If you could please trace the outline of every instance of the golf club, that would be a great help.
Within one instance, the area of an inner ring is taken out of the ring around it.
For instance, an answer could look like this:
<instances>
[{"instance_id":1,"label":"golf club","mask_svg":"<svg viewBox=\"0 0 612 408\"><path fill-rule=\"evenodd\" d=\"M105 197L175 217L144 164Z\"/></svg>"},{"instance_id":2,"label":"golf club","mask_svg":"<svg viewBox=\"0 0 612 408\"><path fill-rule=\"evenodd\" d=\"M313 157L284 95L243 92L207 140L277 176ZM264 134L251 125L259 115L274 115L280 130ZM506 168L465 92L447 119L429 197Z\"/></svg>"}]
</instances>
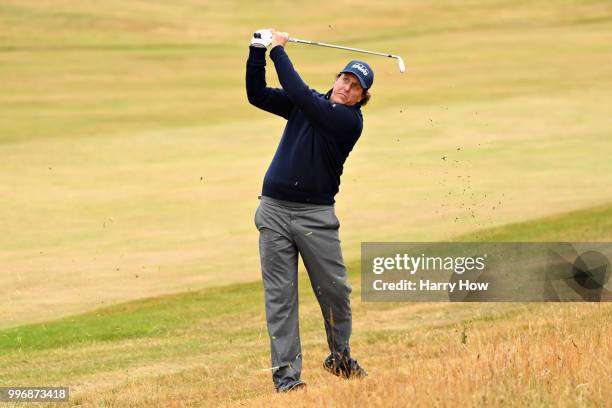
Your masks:
<instances>
[{"instance_id":1,"label":"golf club","mask_svg":"<svg viewBox=\"0 0 612 408\"><path fill-rule=\"evenodd\" d=\"M296 43L314 45L334 48L352 51L374 55L385 56L385 57L394 58L398 60L399 67L400 73L405 73L405 65L403 60L400 56L387 53L383 53L370 51L349 47L337 45L318 42L293 38L289 38L288 41Z\"/></svg>"}]
</instances>

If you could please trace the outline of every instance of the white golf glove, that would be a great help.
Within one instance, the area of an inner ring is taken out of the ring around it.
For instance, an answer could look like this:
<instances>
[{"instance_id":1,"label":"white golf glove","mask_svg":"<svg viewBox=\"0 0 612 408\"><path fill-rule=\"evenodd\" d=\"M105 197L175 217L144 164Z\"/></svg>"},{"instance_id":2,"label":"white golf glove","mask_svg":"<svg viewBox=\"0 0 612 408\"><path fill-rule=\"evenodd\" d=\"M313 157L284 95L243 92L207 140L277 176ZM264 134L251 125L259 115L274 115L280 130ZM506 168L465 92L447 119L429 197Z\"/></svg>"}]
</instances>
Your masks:
<instances>
[{"instance_id":1,"label":"white golf glove","mask_svg":"<svg viewBox=\"0 0 612 408\"><path fill-rule=\"evenodd\" d=\"M272 29L260 29L255 32L252 37L251 41L251 45L263 48L267 48L271 44L272 40Z\"/></svg>"}]
</instances>

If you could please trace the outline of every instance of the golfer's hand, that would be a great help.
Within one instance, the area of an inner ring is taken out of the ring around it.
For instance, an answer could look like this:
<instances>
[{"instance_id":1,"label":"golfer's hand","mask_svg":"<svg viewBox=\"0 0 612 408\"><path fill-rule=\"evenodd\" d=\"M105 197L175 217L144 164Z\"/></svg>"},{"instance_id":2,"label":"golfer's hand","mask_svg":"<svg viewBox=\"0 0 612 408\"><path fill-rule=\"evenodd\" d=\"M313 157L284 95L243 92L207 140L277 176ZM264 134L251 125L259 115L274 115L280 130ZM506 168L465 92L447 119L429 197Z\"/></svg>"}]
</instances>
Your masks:
<instances>
[{"instance_id":1,"label":"golfer's hand","mask_svg":"<svg viewBox=\"0 0 612 408\"><path fill-rule=\"evenodd\" d=\"M261 29L256 31L253 35L251 39L251 46L263 48L267 48L271 43L273 35L274 29Z\"/></svg>"},{"instance_id":2,"label":"golfer's hand","mask_svg":"<svg viewBox=\"0 0 612 408\"><path fill-rule=\"evenodd\" d=\"M289 38L289 34L285 32L278 32L274 31L272 34L271 48L273 48L277 45L284 47L286 43L287 43Z\"/></svg>"}]
</instances>

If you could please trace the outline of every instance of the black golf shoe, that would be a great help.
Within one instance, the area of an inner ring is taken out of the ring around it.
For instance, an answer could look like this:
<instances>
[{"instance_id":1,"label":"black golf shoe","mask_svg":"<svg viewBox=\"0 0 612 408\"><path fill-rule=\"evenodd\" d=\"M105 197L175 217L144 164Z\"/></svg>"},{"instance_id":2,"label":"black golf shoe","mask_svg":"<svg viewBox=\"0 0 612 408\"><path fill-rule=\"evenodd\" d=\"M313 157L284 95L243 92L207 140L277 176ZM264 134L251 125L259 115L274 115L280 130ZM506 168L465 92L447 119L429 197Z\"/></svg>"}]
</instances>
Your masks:
<instances>
[{"instance_id":1,"label":"black golf shoe","mask_svg":"<svg viewBox=\"0 0 612 408\"><path fill-rule=\"evenodd\" d=\"M334 375L342 377L346 379L357 378L363 378L368 375L365 369L362 368L357 361L349 357L336 355L336 357L330 354L323 363L324 369Z\"/></svg>"}]
</instances>

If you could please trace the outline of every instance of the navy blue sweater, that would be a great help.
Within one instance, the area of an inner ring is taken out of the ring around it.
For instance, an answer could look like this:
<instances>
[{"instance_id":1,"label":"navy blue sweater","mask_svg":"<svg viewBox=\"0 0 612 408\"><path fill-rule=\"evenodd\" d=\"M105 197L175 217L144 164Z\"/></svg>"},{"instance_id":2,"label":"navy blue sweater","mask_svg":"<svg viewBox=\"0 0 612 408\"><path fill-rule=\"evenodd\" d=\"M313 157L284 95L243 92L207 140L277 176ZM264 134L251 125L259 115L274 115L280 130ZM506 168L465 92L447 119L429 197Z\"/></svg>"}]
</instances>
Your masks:
<instances>
[{"instance_id":1,"label":"navy blue sweater","mask_svg":"<svg viewBox=\"0 0 612 408\"><path fill-rule=\"evenodd\" d=\"M351 106L332 103L329 99L332 90L323 95L309 88L299 76L282 46L276 46L270 52L270 57L274 63L282 89L267 87L265 78L266 52L264 48L250 47L246 70L246 87L248 99L252 105L287 119L287 123L275 154L264 178L262 195L287 201L306 203L332 205L339 188L343 165L362 132L363 121L359 103Z\"/></svg>"}]
</instances>

